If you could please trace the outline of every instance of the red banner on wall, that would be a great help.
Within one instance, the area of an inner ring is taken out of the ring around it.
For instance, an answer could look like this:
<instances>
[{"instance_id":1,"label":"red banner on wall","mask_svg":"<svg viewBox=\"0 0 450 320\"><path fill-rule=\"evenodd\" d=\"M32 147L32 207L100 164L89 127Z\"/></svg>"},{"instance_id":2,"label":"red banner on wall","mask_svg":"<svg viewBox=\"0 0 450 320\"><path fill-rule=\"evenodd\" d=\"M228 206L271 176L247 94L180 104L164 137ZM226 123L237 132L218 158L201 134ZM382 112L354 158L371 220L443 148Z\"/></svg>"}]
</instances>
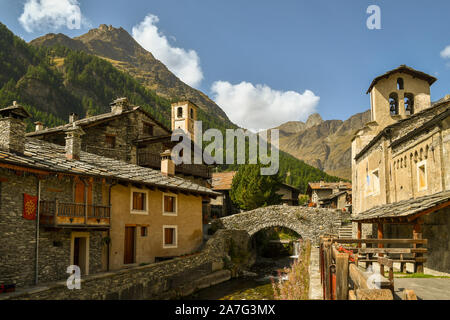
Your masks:
<instances>
[{"instance_id":1,"label":"red banner on wall","mask_svg":"<svg viewBox=\"0 0 450 320\"><path fill-rule=\"evenodd\" d=\"M38 197L36 196L31 196L27 194L24 194L24 199L23 214L23 218L29 220L35 220L36 218L37 203Z\"/></svg>"}]
</instances>

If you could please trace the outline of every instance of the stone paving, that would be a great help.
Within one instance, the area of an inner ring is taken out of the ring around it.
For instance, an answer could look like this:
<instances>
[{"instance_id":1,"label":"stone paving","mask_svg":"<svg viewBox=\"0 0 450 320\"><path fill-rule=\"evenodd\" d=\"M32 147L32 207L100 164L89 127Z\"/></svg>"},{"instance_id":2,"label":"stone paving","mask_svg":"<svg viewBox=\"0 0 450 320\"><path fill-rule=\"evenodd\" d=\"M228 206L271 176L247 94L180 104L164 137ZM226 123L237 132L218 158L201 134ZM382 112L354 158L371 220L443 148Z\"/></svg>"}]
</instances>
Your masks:
<instances>
[{"instance_id":1,"label":"stone paving","mask_svg":"<svg viewBox=\"0 0 450 320\"><path fill-rule=\"evenodd\" d=\"M319 263L319 248L315 246L312 246L311 249L310 266L309 270L310 276L309 300L323 300L323 292L320 278Z\"/></svg>"},{"instance_id":2,"label":"stone paving","mask_svg":"<svg viewBox=\"0 0 450 320\"><path fill-rule=\"evenodd\" d=\"M450 300L450 278L394 278L395 293L399 296L401 296L401 292L405 289L414 290L419 300Z\"/></svg>"}]
</instances>

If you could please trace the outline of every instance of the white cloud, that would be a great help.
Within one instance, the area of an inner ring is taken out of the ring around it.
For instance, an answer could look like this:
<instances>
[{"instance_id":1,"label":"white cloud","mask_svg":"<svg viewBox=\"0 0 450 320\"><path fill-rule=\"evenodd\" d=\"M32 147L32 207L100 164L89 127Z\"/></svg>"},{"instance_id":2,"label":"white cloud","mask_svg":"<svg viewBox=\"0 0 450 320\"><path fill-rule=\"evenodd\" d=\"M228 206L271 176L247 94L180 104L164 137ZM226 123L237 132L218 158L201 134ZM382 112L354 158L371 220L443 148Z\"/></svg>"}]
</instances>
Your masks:
<instances>
[{"instance_id":1,"label":"white cloud","mask_svg":"<svg viewBox=\"0 0 450 320\"><path fill-rule=\"evenodd\" d=\"M442 51L441 52L440 54L442 58L446 59L450 59L450 45L448 46Z\"/></svg>"},{"instance_id":2,"label":"white cloud","mask_svg":"<svg viewBox=\"0 0 450 320\"><path fill-rule=\"evenodd\" d=\"M57 29L64 26L70 29L80 29L82 25L89 25L81 12L78 0L27 0L24 6L24 11L18 20L27 32L33 32L37 30Z\"/></svg>"},{"instance_id":3,"label":"white cloud","mask_svg":"<svg viewBox=\"0 0 450 320\"><path fill-rule=\"evenodd\" d=\"M314 112L320 98L309 90L305 90L303 94L293 91L280 91L272 89L266 85L257 84L256 86L251 83L245 82L234 85L226 81L215 81L211 88L216 102L227 114L231 120L241 127L255 131L272 128L280 125L288 121L302 120L306 120L309 115Z\"/></svg>"},{"instance_id":4,"label":"white cloud","mask_svg":"<svg viewBox=\"0 0 450 320\"><path fill-rule=\"evenodd\" d=\"M173 47L169 42L166 36L159 31L156 25L159 21L159 18L149 13L141 23L133 27L132 32L133 38L143 47L154 55L157 59L161 61L179 78L188 85L195 87L199 85L203 78L203 74L200 65L200 59L195 50L186 50L182 48Z\"/></svg>"}]
</instances>

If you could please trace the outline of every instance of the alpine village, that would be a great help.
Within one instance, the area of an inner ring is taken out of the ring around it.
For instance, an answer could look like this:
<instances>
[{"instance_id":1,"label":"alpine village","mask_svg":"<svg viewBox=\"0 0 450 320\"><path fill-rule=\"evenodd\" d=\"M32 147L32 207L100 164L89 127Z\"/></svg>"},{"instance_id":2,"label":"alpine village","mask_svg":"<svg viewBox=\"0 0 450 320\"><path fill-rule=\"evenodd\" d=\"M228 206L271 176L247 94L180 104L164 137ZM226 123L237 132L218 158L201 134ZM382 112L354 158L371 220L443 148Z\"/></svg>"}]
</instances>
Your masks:
<instances>
[{"instance_id":1,"label":"alpine village","mask_svg":"<svg viewBox=\"0 0 450 320\"><path fill-rule=\"evenodd\" d=\"M215 163L176 164L170 154L177 143L171 139L173 130L181 129L190 137L196 135L194 121L202 121L204 129L239 129L218 105L206 95L182 82L161 62L137 43L125 29L104 25L74 39L62 34L48 34L27 43L0 23L0 237L0 300L92 299L109 300L199 299L386 300L450 299L450 195L450 94L432 102L430 92L437 78L411 66L401 65L392 70L381 70L366 87L371 110L353 115L349 120L323 120L319 114L311 114L306 122L292 121L275 128L279 130L279 171L275 176L260 175L261 164L232 165Z\"/></svg>"}]
</instances>

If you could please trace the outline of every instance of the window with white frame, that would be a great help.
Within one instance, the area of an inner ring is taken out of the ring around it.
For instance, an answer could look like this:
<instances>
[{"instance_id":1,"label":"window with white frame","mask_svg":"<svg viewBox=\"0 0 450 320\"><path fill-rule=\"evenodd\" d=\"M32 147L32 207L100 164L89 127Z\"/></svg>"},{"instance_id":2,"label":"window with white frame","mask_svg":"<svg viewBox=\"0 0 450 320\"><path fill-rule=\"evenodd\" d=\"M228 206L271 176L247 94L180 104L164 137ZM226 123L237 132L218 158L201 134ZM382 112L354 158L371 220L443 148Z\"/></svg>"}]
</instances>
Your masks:
<instances>
[{"instance_id":1,"label":"window with white frame","mask_svg":"<svg viewBox=\"0 0 450 320\"><path fill-rule=\"evenodd\" d=\"M163 226L163 248L176 248L177 246L177 226L165 226L167 225Z\"/></svg>"},{"instance_id":2,"label":"window with white frame","mask_svg":"<svg viewBox=\"0 0 450 320\"><path fill-rule=\"evenodd\" d=\"M148 214L148 192L140 189L132 189L131 192L131 213L136 214Z\"/></svg>"},{"instance_id":3,"label":"window with white frame","mask_svg":"<svg viewBox=\"0 0 450 320\"><path fill-rule=\"evenodd\" d=\"M426 160L422 161L417 164L417 177L418 191L422 191L427 189L427 173Z\"/></svg>"},{"instance_id":4,"label":"window with white frame","mask_svg":"<svg viewBox=\"0 0 450 320\"><path fill-rule=\"evenodd\" d=\"M177 215L177 196L173 194L168 194L164 193L163 196L163 215Z\"/></svg>"}]
</instances>

